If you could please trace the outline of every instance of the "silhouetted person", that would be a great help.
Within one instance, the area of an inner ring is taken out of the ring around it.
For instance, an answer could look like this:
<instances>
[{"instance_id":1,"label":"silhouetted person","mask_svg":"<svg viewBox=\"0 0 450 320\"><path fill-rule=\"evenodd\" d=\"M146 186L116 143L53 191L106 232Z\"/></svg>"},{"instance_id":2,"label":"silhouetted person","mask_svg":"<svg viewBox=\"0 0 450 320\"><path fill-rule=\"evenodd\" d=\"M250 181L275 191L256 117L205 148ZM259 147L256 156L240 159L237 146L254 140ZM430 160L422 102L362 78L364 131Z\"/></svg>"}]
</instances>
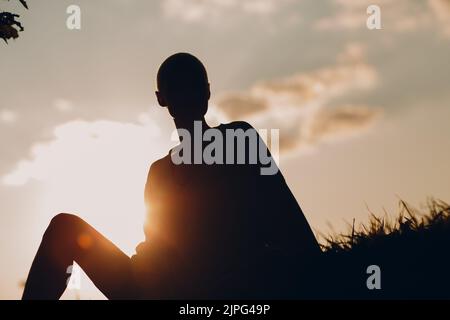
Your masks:
<instances>
[{"instance_id":1,"label":"silhouetted person","mask_svg":"<svg viewBox=\"0 0 450 320\"><path fill-rule=\"evenodd\" d=\"M308 261L321 253L318 244L300 208L279 171L272 175L261 175L261 158L250 164L251 140L247 139L245 145L245 164L237 164L239 152L236 146L231 152L225 147L234 141L224 137L223 158L234 159L234 164L180 164L174 162L175 148L165 157L151 165L145 189L145 201L148 212L148 220L145 227L146 240L137 247L135 255L130 258L80 218L67 214L59 214L50 223L31 268L24 292L23 299L58 299L66 289L67 269L75 260L99 289L110 299L132 299L149 298L162 299L185 298L269 298L292 297L296 287L301 286L301 282L292 286L294 274L301 274ZM179 53L168 58L160 67L157 78L158 90L156 94L160 105L167 108L173 118L183 145L186 131L195 137L196 124L204 133L210 128L204 118L208 108L210 89L206 70L198 59L188 53ZM225 137L228 129L255 130L246 122L234 122L214 128ZM177 154L195 162L194 150L190 155L184 150ZM266 151L263 141L259 138L256 143ZM207 149L208 143L202 143L200 151ZM88 246L79 239L90 239ZM193 141L186 145L196 148Z\"/></svg>"}]
</instances>

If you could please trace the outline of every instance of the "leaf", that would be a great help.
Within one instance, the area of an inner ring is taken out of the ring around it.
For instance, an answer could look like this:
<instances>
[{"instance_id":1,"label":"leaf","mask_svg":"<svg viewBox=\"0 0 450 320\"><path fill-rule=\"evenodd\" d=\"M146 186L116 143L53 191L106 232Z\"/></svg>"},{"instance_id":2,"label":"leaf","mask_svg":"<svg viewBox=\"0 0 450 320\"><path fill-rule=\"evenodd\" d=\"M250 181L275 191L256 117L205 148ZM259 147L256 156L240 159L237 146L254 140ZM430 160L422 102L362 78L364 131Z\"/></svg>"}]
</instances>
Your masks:
<instances>
[{"instance_id":1,"label":"leaf","mask_svg":"<svg viewBox=\"0 0 450 320\"><path fill-rule=\"evenodd\" d=\"M27 9L28 9L28 4L27 6L26 0L19 0L22 5Z\"/></svg>"}]
</instances>

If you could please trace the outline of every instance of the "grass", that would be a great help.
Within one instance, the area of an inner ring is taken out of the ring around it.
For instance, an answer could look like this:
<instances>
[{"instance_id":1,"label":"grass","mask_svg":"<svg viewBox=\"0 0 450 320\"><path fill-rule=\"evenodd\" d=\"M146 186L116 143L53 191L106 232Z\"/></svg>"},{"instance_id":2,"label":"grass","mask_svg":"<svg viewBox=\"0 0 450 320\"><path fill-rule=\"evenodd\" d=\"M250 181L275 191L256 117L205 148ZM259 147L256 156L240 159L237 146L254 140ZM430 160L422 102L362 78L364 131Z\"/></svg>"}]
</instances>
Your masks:
<instances>
[{"instance_id":1,"label":"grass","mask_svg":"<svg viewBox=\"0 0 450 320\"><path fill-rule=\"evenodd\" d=\"M308 288L315 296L334 298L369 298L381 299L450 298L450 205L440 200L430 199L424 210L415 209L403 201L400 201L400 211L397 219L389 219L386 214L382 219L371 213L369 223L346 233L326 237L322 248L324 253L320 263L314 265L315 279L322 279L311 282ZM380 267L381 273L381 290L367 290L366 280L371 275L366 272L369 265L376 265Z\"/></svg>"}]
</instances>

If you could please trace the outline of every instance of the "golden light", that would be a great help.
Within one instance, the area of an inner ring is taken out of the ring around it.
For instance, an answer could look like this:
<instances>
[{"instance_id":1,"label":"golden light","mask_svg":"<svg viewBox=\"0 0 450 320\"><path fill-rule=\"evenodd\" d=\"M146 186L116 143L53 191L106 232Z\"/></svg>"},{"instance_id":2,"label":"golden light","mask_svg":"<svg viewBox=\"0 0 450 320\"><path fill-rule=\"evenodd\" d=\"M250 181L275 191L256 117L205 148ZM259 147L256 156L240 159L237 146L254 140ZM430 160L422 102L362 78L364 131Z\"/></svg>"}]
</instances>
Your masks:
<instances>
[{"instance_id":1,"label":"golden light","mask_svg":"<svg viewBox=\"0 0 450 320\"><path fill-rule=\"evenodd\" d=\"M144 239L143 227L145 219L144 188L150 164L167 151L167 147L160 142L158 126L148 121L144 123L125 123L109 121L73 121L57 127L54 131L54 139L48 142L35 145L32 151L32 157L19 163L14 171L4 177L3 182L10 185L22 185L31 180L39 181L43 195L40 205L36 210L40 224L36 231L41 235L53 216L59 213L70 213L78 215L107 237L128 255L134 254L136 245ZM98 297L98 292L89 284L81 289L81 298ZM92 241L82 234L78 240L82 247L89 247Z\"/></svg>"}]
</instances>

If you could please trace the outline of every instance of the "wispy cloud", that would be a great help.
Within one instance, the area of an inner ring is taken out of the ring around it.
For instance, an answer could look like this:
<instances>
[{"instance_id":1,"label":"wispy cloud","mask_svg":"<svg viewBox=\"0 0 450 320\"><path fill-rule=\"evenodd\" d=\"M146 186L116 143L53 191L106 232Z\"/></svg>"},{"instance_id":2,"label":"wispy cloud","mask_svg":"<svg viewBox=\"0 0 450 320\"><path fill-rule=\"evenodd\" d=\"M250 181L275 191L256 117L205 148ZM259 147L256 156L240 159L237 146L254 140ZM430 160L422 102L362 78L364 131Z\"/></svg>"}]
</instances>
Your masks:
<instances>
[{"instance_id":1,"label":"wispy cloud","mask_svg":"<svg viewBox=\"0 0 450 320\"><path fill-rule=\"evenodd\" d=\"M131 171L124 168L120 169L124 163L132 162L134 167L146 167L148 159L152 157L152 150L158 150L159 143L157 138L159 131L159 127L152 122L139 120L142 123L126 123L111 121L71 121L58 126L53 131L54 136L50 141L38 142L32 146L30 157L20 160L12 171L2 178L2 182L7 185L22 185L33 179L46 182L59 181L62 185L72 181L105 174L104 178L112 172L116 174L118 179L128 179Z\"/></svg>"},{"instance_id":2,"label":"wispy cloud","mask_svg":"<svg viewBox=\"0 0 450 320\"><path fill-rule=\"evenodd\" d=\"M312 143L329 139L330 140L351 135L356 132L361 132L371 127L382 114L381 109L370 108L366 106L356 106L348 105L332 108L326 108L318 111L310 124L307 138Z\"/></svg>"},{"instance_id":3,"label":"wispy cloud","mask_svg":"<svg viewBox=\"0 0 450 320\"><path fill-rule=\"evenodd\" d=\"M75 213L86 219L108 237L113 239L126 253L133 254L136 243L142 240L142 227L145 216L143 191L149 167L152 162L162 155L161 150L167 151L167 147L159 135L159 127L153 122L149 122L147 117L141 115L136 123L109 121L71 121L55 127L51 140L37 142L32 146L30 155L20 160L12 170L0 179L2 184L11 188L37 182L39 186L39 205L34 214L42 215L47 220L59 212Z\"/></svg>"},{"instance_id":4,"label":"wispy cloud","mask_svg":"<svg viewBox=\"0 0 450 320\"><path fill-rule=\"evenodd\" d=\"M415 31L421 28L435 27L442 34L450 36L450 1L446 0L432 0L422 1L400 0L379 0L375 2L370 0L360 0L356 1L342 0L333 0L332 3L335 9L331 15L322 18L316 21L314 25L314 29L327 31L358 30L366 28L366 23L367 15L366 10L369 5L375 4L380 6L382 23L383 29L396 32L404 32Z\"/></svg>"},{"instance_id":5,"label":"wispy cloud","mask_svg":"<svg viewBox=\"0 0 450 320\"><path fill-rule=\"evenodd\" d=\"M164 0L162 3L162 8L165 15L170 18L179 19L188 22L210 22L227 17L231 17L237 14L245 14L257 16L266 16L276 12L285 5L293 1L291 0L206 0L185 0L181 1L177 0Z\"/></svg>"},{"instance_id":6,"label":"wispy cloud","mask_svg":"<svg viewBox=\"0 0 450 320\"><path fill-rule=\"evenodd\" d=\"M253 120L259 126L280 128L280 150L285 151L295 151L302 147L316 145L320 142L331 137L340 138L363 132L378 120L382 112L378 109L348 104L332 107L334 99L347 97L355 91L372 89L378 81L378 76L374 67L364 61L365 55L365 49L363 45L356 43L352 43L347 46L346 50L338 55L336 64L305 73L299 73L282 78L258 82L246 91L226 93L219 97L215 102L215 106L227 119L232 120L244 118Z\"/></svg>"},{"instance_id":7,"label":"wispy cloud","mask_svg":"<svg viewBox=\"0 0 450 320\"><path fill-rule=\"evenodd\" d=\"M53 103L53 107L58 111L63 113L67 113L68 112L73 111L74 107L73 103L70 101L66 99L60 98L56 99L55 99Z\"/></svg>"},{"instance_id":8,"label":"wispy cloud","mask_svg":"<svg viewBox=\"0 0 450 320\"><path fill-rule=\"evenodd\" d=\"M0 110L0 123L6 124L8 125L12 124L16 122L18 118L18 114L15 112L11 110L7 109L2 109L4 110Z\"/></svg>"},{"instance_id":9,"label":"wispy cloud","mask_svg":"<svg viewBox=\"0 0 450 320\"><path fill-rule=\"evenodd\" d=\"M428 0L429 6L431 9L435 17L440 24L442 31L443 32L445 36L450 37L450 1L446 0Z\"/></svg>"}]
</instances>

